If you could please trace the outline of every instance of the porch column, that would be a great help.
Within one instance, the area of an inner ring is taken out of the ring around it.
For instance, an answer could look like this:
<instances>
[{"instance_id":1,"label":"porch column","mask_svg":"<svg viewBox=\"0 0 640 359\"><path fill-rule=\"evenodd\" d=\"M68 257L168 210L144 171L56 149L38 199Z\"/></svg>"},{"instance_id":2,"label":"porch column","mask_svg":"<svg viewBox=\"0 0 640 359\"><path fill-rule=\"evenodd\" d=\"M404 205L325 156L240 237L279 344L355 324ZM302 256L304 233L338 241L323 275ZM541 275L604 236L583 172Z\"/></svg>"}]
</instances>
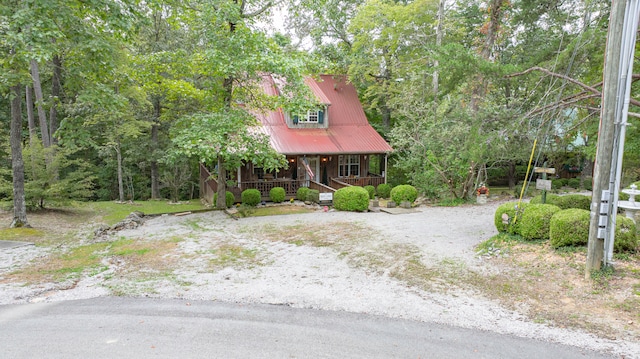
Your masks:
<instances>
[{"instance_id":1,"label":"porch column","mask_svg":"<svg viewBox=\"0 0 640 359\"><path fill-rule=\"evenodd\" d=\"M238 179L237 184L239 189L242 189L241 182L242 182L241 173L241 167L238 167L237 172L237 177Z\"/></svg>"},{"instance_id":2,"label":"porch column","mask_svg":"<svg viewBox=\"0 0 640 359\"><path fill-rule=\"evenodd\" d=\"M385 153L385 159L384 164L385 162L383 175L384 179L384 183L387 184L387 180L388 164L388 155L389 154Z\"/></svg>"}]
</instances>

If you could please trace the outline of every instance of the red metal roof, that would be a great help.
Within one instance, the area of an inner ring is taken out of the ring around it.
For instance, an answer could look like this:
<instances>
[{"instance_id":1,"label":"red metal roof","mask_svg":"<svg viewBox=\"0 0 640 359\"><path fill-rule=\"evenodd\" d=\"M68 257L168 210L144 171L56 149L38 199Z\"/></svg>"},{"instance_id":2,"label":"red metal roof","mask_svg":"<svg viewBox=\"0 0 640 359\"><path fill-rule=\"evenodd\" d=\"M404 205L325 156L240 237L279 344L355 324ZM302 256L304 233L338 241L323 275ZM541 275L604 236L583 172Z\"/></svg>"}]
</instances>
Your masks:
<instances>
[{"instance_id":1,"label":"red metal roof","mask_svg":"<svg viewBox=\"0 0 640 359\"><path fill-rule=\"evenodd\" d=\"M266 114L260 114L256 116L263 125L263 130L270 136L272 146L280 153L289 155L308 154L360 154L383 153L391 152L392 148L375 130L368 122L357 95L355 87L347 82L344 77L336 77L329 75L323 75L318 79L307 78L306 82L320 102L328 105L328 128L308 128L304 129L288 127L282 109ZM265 90L269 94L277 94L277 89L272 79L268 77L263 85Z\"/></svg>"}]
</instances>

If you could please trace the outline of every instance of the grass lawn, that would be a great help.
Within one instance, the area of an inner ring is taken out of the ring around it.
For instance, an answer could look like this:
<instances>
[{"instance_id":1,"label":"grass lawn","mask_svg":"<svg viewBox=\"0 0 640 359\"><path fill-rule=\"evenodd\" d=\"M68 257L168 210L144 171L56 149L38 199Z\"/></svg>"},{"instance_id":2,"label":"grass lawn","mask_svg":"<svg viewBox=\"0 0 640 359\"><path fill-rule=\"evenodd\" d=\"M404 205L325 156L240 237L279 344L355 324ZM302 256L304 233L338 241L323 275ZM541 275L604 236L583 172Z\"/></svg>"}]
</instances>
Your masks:
<instances>
[{"instance_id":1,"label":"grass lawn","mask_svg":"<svg viewBox=\"0 0 640 359\"><path fill-rule=\"evenodd\" d=\"M186 202L181 202L178 204L170 203L165 200L157 200L155 201L136 201L132 203L117 203L112 201L98 202L93 202L81 203L81 206L93 212L102 218L102 221L109 225L112 225L124 219L132 212L139 211L147 215L169 213L177 213L191 211L208 209L198 200L193 200Z\"/></svg>"},{"instance_id":2,"label":"grass lawn","mask_svg":"<svg viewBox=\"0 0 640 359\"><path fill-rule=\"evenodd\" d=\"M274 206L255 208L239 208L237 213L234 216L242 218L243 217L254 217L263 216L280 215L293 214L310 213L316 211L313 209L297 206L289 206L285 205L283 206Z\"/></svg>"}]
</instances>

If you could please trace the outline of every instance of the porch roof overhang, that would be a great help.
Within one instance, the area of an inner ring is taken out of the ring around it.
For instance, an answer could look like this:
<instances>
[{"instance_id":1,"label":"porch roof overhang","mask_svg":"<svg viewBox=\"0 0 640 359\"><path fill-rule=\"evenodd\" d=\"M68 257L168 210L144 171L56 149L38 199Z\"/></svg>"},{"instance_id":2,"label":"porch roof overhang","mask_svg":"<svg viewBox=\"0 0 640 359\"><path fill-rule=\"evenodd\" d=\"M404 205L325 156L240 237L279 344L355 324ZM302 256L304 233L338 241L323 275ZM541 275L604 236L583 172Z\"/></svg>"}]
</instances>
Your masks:
<instances>
[{"instance_id":1,"label":"porch roof overhang","mask_svg":"<svg viewBox=\"0 0 640 359\"><path fill-rule=\"evenodd\" d=\"M286 126L265 126L265 129L271 140L271 144L277 152L287 155L314 154L325 154L329 155L346 154L379 154L392 152L392 147L368 124L366 125L354 125L334 126L327 128L305 129L291 129Z\"/></svg>"}]
</instances>

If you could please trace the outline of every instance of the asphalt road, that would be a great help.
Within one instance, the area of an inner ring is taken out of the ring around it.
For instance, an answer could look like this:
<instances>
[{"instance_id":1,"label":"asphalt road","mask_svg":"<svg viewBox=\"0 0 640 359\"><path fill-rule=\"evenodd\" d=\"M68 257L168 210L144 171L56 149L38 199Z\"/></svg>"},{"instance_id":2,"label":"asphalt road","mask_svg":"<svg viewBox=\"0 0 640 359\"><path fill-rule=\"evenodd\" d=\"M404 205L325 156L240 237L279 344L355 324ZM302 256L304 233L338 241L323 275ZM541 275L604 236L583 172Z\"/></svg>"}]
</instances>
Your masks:
<instances>
[{"instance_id":1,"label":"asphalt road","mask_svg":"<svg viewBox=\"0 0 640 359\"><path fill-rule=\"evenodd\" d=\"M286 306L249 305L215 302L107 297L83 300L0 306L0 358L346 358L565 358L607 358L608 356L578 348L529 339L427 323L350 313L297 309Z\"/></svg>"}]
</instances>

